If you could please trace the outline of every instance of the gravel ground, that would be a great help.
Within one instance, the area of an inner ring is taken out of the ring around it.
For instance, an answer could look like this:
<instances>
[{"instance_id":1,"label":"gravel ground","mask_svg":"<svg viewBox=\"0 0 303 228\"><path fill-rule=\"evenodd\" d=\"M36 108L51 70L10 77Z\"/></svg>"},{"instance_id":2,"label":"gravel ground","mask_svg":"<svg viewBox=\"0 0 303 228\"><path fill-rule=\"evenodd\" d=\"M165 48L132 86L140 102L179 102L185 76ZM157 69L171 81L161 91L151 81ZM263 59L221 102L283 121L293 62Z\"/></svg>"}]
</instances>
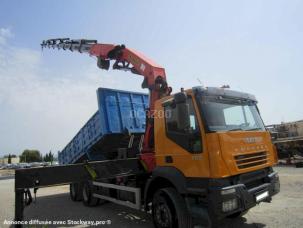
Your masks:
<instances>
[{"instance_id":1,"label":"gravel ground","mask_svg":"<svg viewBox=\"0 0 303 228\"><path fill-rule=\"evenodd\" d=\"M109 203L93 208L87 208L80 202L73 202L69 199L68 186L59 186L57 187L38 189L37 202L25 209L25 219L30 220L32 219L47 220L67 221L68 219L76 221L80 219L87 221L105 221L106 225L102 227L125 228L140 228L138 227L152 228L153 226L149 215L124 207ZM272 203L262 203L249 211L243 218L231 220L225 220L221 227L232 227L236 228L241 227L247 228L262 227L303 227L303 199L302 195L303 179L303 169L288 167L276 167L275 169L279 172L281 183L281 192L273 198ZM13 189L14 183L14 179L0 181L0 227L9 227L3 224L3 220L12 220L14 215L14 193ZM88 227L84 225L71 225L74 227ZM56 224L56 227L65 227L64 225L60 226Z\"/></svg>"}]
</instances>

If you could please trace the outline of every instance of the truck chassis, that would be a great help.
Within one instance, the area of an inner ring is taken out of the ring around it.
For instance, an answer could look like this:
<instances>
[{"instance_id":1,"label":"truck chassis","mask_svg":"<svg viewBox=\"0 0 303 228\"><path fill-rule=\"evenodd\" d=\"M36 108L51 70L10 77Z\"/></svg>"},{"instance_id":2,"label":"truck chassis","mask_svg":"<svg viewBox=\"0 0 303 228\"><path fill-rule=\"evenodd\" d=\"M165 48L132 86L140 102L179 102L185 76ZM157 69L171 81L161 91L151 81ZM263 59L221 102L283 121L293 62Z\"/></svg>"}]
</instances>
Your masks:
<instances>
[{"instance_id":1,"label":"truck chassis","mask_svg":"<svg viewBox=\"0 0 303 228\"><path fill-rule=\"evenodd\" d=\"M94 206L98 204L100 200L104 202L108 201L135 209L149 211L151 208L154 217L158 213L156 204L163 201L164 194L171 200L175 207L178 220L178 227L192 227L194 224L198 225L205 224L208 228L227 215L234 216L238 216L260 202L270 202L272 196L278 193L280 188L278 175L270 168L268 168L232 177L220 179L210 179L206 180L200 179L184 179L180 173L172 167L163 167L150 173L146 171L141 163L139 158L127 158L120 159L81 163L69 165L23 169L16 170L15 179L15 223L22 222L24 218L23 214L24 208L32 203L31 188L35 194L38 188L70 184L70 192L72 200L78 201L83 200L83 203L88 206ZM239 208L226 214L221 212L222 202L235 198L240 200ZM150 201L156 205L149 206ZM233 185L226 184L233 181ZM73 186L79 186L74 189Z\"/></svg>"},{"instance_id":2,"label":"truck chassis","mask_svg":"<svg viewBox=\"0 0 303 228\"><path fill-rule=\"evenodd\" d=\"M35 194L38 188L69 184L90 182L94 186L98 186L109 189L114 189L134 193L135 197L135 201L133 202L125 201L112 197L95 193L92 196L136 209L141 209L141 192L140 188L126 186L107 183L104 183L110 179L124 178L134 176L145 175L145 172L137 158L127 158L129 159L105 160L107 161L87 162L83 163L59 166L33 168L16 170L15 177L15 221L23 221L24 217L23 213L25 206L29 206L32 201L32 197L30 191L31 187Z\"/></svg>"}]
</instances>

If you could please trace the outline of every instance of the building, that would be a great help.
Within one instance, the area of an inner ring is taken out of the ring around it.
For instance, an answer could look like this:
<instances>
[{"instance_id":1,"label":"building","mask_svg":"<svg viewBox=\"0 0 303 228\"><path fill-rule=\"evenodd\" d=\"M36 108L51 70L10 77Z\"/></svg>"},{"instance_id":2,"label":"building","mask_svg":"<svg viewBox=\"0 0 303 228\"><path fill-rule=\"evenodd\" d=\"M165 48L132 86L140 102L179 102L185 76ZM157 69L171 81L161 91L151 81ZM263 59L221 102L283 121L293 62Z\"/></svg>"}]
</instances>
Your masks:
<instances>
[{"instance_id":1,"label":"building","mask_svg":"<svg viewBox=\"0 0 303 228\"><path fill-rule=\"evenodd\" d=\"M11 163L14 164L21 162L20 161L20 157L13 157L15 158L11 158ZM0 158L0 164L4 165L2 164L8 164L8 158Z\"/></svg>"},{"instance_id":2,"label":"building","mask_svg":"<svg viewBox=\"0 0 303 228\"><path fill-rule=\"evenodd\" d=\"M273 141L277 149L279 159L290 158L292 158L296 156L300 156L303 157L303 120L298 120L300 121L296 121L278 124L267 126L267 128L271 133Z\"/></svg>"},{"instance_id":3,"label":"building","mask_svg":"<svg viewBox=\"0 0 303 228\"><path fill-rule=\"evenodd\" d=\"M275 133L277 138L281 138L298 137L303 137L303 120L298 120L300 121L287 122L283 122L280 124L276 124L268 126L267 126L269 130L273 133Z\"/></svg>"}]
</instances>

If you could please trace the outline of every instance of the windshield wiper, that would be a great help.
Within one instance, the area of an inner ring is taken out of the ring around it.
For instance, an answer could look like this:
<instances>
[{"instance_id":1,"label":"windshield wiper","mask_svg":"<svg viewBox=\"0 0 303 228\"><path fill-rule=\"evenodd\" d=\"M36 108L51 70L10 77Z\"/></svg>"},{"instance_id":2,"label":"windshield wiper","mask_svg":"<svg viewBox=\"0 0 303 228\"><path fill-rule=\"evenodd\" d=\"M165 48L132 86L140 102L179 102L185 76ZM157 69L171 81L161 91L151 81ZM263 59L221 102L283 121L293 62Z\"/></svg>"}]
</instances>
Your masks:
<instances>
[{"instance_id":1,"label":"windshield wiper","mask_svg":"<svg viewBox=\"0 0 303 228\"><path fill-rule=\"evenodd\" d=\"M239 130L243 131L243 129L241 128L233 128L235 129L231 129L227 131L237 131Z\"/></svg>"},{"instance_id":2,"label":"windshield wiper","mask_svg":"<svg viewBox=\"0 0 303 228\"><path fill-rule=\"evenodd\" d=\"M260 129L262 128L257 127L259 128L255 128L247 129L247 131L262 130Z\"/></svg>"}]
</instances>

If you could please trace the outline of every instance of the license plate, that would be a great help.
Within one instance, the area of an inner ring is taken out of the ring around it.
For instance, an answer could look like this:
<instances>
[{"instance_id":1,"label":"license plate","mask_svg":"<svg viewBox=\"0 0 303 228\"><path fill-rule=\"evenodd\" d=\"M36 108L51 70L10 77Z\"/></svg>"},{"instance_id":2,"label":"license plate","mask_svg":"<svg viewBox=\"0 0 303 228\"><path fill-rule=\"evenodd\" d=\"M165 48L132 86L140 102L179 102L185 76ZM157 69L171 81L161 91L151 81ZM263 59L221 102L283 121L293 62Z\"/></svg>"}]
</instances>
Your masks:
<instances>
[{"instance_id":1,"label":"license plate","mask_svg":"<svg viewBox=\"0 0 303 228\"><path fill-rule=\"evenodd\" d=\"M267 191L265 192L264 192L260 194L256 195L256 201L258 202L268 197L269 195L268 191Z\"/></svg>"}]
</instances>

